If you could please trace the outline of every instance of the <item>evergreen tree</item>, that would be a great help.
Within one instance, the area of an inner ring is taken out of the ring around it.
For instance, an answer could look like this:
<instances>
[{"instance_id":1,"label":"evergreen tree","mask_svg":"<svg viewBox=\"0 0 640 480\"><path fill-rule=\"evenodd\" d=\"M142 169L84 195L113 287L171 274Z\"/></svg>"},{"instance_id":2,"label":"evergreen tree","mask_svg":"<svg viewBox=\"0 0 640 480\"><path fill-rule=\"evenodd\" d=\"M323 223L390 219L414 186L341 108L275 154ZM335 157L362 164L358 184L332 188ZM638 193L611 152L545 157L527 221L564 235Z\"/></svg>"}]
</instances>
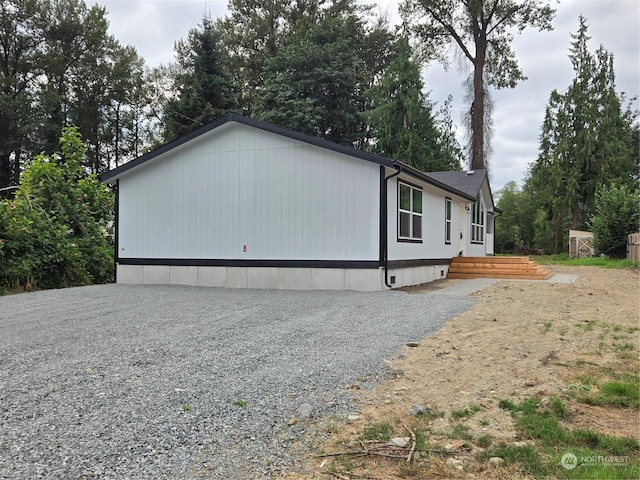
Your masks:
<instances>
[{"instance_id":1,"label":"evergreen tree","mask_svg":"<svg viewBox=\"0 0 640 480\"><path fill-rule=\"evenodd\" d=\"M270 0L263 2L252 0L230 0L229 5L230 14L217 24L223 33L224 44L230 55L234 82L237 87L241 112L247 115L341 141L340 127L332 128L318 117L325 113L336 116L338 122L349 122L348 129L353 131L346 143L362 148L368 144L366 127L356 113L367 109L365 94L379 79L380 74L392 57L394 36L385 17L372 14L374 6L360 4L353 0L316 0L306 1ZM327 94L314 91L310 85L313 75L319 75ZM344 102L344 112L331 103L331 98L341 98ZM345 67L345 78L340 78L338 70ZM314 71L311 75L303 71L310 68Z\"/></svg>"},{"instance_id":2,"label":"evergreen tree","mask_svg":"<svg viewBox=\"0 0 640 480\"><path fill-rule=\"evenodd\" d=\"M631 190L623 186L618 186L614 183L609 185L601 185L596 192L594 214L591 219L590 224L594 234L594 247L603 254L618 258L625 258L628 235L637 232L640 227L640 189Z\"/></svg>"},{"instance_id":3,"label":"evergreen tree","mask_svg":"<svg viewBox=\"0 0 640 480\"><path fill-rule=\"evenodd\" d=\"M32 139L31 135L37 118L32 109L35 98L34 91L38 77L42 72L40 61L42 52L41 47L44 35L44 27L47 21L43 4L40 0L1 0L0 6L0 188L19 184L22 159L29 150ZM9 190L2 190L0 196L8 194Z\"/></svg>"},{"instance_id":4,"label":"evergreen tree","mask_svg":"<svg viewBox=\"0 0 640 480\"><path fill-rule=\"evenodd\" d=\"M461 170L464 165L468 164L463 150L456 136L456 128L452 118L452 108L453 96L449 95L440 108L437 117L437 127L440 133L440 145L446 157L449 161L450 170Z\"/></svg>"},{"instance_id":5,"label":"evergreen tree","mask_svg":"<svg viewBox=\"0 0 640 480\"><path fill-rule=\"evenodd\" d=\"M396 43L397 57L387 68L379 83L372 88L369 94L373 108L365 113L365 117L372 130L374 142L370 149L375 153L404 162L422 171L441 171L460 169L459 160L449 155L444 144L445 140L437 126L432 111L432 106L423 90L423 84L420 73L420 65L412 60L410 46L406 37L402 37Z\"/></svg>"},{"instance_id":6,"label":"evergreen tree","mask_svg":"<svg viewBox=\"0 0 640 480\"><path fill-rule=\"evenodd\" d=\"M553 91L546 109L544 122L542 127L540 155L532 166L528 183L533 190L536 203L540 206L539 228L551 234L553 252L564 250L567 228L587 228L587 222L593 211L595 194L599 186L615 182L621 185L633 186L637 180L638 160L633 155L636 114L622 107L623 98L615 90L615 81L612 55L601 46L593 55L588 49L588 29L585 19L581 17L578 32L572 36L573 40L570 50L570 57L575 73L572 83L564 93Z\"/></svg>"},{"instance_id":7,"label":"evergreen tree","mask_svg":"<svg viewBox=\"0 0 640 480\"><path fill-rule=\"evenodd\" d=\"M301 16L304 12L303 7L306 2L297 2L293 5L287 0L230 0L228 3L229 15L219 22L218 26L223 35L223 42L226 50L230 56L230 68L233 73L233 80L238 89L238 98L241 110L246 115L251 116L257 95L264 84L264 70L267 60L274 57L279 50L286 28L291 28L292 22L296 22L298 18L290 18L294 14L288 13L292 8Z\"/></svg>"},{"instance_id":8,"label":"evergreen tree","mask_svg":"<svg viewBox=\"0 0 640 480\"><path fill-rule=\"evenodd\" d=\"M361 36L363 29L360 19L352 13L334 13L327 11L321 21L302 34L288 37L285 45L281 47L276 56L268 60L264 72L264 88L257 100L254 116L258 119L298 131L322 137L335 142L355 146L364 136L364 125L359 113L364 107L361 84L364 67L362 59L358 56L359 48L357 41Z\"/></svg>"},{"instance_id":9,"label":"evergreen tree","mask_svg":"<svg viewBox=\"0 0 640 480\"><path fill-rule=\"evenodd\" d=\"M57 147L61 129L67 124L75 124L82 133L87 143L85 167L96 173L106 170L113 161L119 163L133 154L132 142L145 143L145 134L134 139L125 133L131 123L141 122L143 116L144 96L130 94L139 90L132 85L141 83L143 62L132 47L122 47L113 36L109 35L105 9L96 5L90 8L81 0L3 0L0 5L0 119L0 188L10 183L17 185L22 167L22 158L27 158L35 152L53 152ZM128 115L111 115L113 108L117 108Z\"/></svg>"},{"instance_id":10,"label":"evergreen tree","mask_svg":"<svg viewBox=\"0 0 640 480\"><path fill-rule=\"evenodd\" d=\"M229 73L229 59L222 45L221 33L211 18L205 15L198 27L190 30L187 39L178 41L175 47L178 70L174 82L176 97L165 105L164 113L165 129L164 133L165 141L170 141L197 128L230 111L235 111L238 107L235 88Z\"/></svg>"},{"instance_id":11,"label":"evergreen tree","mask_svg":"<svg viewBox=\"0 0 640 480\"><path fill-rule=\"evenodd\" d=\"M110 65L110 81L107 87L107 103L105 107L103 124L102 128L105 144L102 155L105 167L118 166L125 161L140 156L150 137L145 125L148 121L148 107L151 102L147 76L144 66L144 60L139 57L135 49L130 46L122 47L116 44L111 57L113 61Z\"/></svg>"}]
</instances>

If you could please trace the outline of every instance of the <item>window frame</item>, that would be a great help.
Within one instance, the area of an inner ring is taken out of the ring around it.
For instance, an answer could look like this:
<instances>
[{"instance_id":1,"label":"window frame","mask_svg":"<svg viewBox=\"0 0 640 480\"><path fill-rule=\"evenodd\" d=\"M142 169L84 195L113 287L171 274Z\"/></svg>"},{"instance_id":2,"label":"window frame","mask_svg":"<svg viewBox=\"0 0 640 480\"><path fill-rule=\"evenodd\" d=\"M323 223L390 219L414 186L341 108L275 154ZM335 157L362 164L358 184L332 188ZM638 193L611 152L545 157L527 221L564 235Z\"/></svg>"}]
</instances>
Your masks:
<instances>
[{"instance_id":1,"label":"window frame","mask_svg":"<svg viewBox=\"0 0 640 480\"><path fill-rule=\"evenodd\" d=\"M471 222L471 244L484 244L485 240L485 214L484 205L481 197L472 205Z\"/></svg>"},{"instance_id":2,"label":"window frame","mask_svg":"<svg viewBox=\"0 0 640 480\"><path fill-rule=\"evenodd\" d=\"M397 185L397 241L407 243L423 243L423 229L424 203L423 188L402 180L398 180ZM402 208L401 195L402 186L409 188L410 205L408 210ZM401 236L401 218L403 214L409 216L409 236ZM420 212L414 211L414 196L415 192L419 192L420 198ZM418 237L414 233L414 221L419 218L420 220L420 233Z\"/></svg>"}]
</instances>

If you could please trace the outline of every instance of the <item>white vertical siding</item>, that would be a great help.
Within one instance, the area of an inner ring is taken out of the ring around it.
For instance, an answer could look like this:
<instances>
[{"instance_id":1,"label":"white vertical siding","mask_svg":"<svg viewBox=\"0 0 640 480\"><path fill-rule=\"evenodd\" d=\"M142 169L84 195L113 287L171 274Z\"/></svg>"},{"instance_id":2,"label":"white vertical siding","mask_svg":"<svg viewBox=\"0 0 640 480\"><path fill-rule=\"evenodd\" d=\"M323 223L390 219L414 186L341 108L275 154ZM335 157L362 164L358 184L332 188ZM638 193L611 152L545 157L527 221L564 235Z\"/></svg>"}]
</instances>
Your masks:
<instances>
[{"instance_id":1,"label":"white vertical siding","mask_svg":"<svg viewBox=\"0 0 640 480\"><path fill-rule=\"evenodd\" d=\"M379 229L379 167L375 164L239 124L229 124L158 157L147 165L122 176L119 185L119 255L124 258L347 260L377 260Z\"/></svg>"},{"instance_id":2,"label":"white vertical siding","mask_svg":"<svg viewBox=\"0 0 640 480\"><path fill-rule=\"evenodd\" d=\"M482 241L481 243L471 243L471 224L470 222L468 254L470 256L487 256L487 213L492 207L489 200L488 191L489 190L481 189L480 199L483 205L483 225L484 225Z\"/></svg>"},{"instance_id":3,"label":"white vertical siding","mask_svg":"<svg viewBox=\"0 0 640 480\"><path fill-rule=\"evenodd\" d=\"M462 199L414 178L401 176L388 180L388 209L387 213L388 223L388 260L433 259L440 259L451 258L458 255L459 250L458 236L460 229L460 216L459 209L454 206ZM398 181L404 180L423 189L422 243L413 243L398 241L397 221L398 223ZM452 212L452 240L450 245L445 244L445 197L452 198L453 205Z\"/></svg>"}]
</instances>

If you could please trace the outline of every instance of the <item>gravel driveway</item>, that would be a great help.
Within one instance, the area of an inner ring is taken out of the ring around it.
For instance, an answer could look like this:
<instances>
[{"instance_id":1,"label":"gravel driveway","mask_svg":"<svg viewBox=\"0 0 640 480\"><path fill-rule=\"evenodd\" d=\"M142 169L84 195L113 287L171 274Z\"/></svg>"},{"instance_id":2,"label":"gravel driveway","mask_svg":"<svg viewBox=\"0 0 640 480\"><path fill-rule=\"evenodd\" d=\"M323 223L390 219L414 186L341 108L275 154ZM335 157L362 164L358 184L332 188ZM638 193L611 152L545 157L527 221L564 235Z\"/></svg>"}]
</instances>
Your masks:
<instances>
[{"instance_id":1,"label":"gravel driveway","mask_svg":"<svg viewBox=\"0 0 640 480\"><path fill-rule=\"evenodd\" d=\"M360 383L366 388L382 378L385 360L397 356L406 342L418 340L438 329L444 321L471 307L472 298L442 294L411 295L400 292L302 292L216 289L195 287L100 285L0 297L0 479L63 478L166 479L189 478L240 479L267 478L292 467L298 447L312 443L317 420L331 416L342 417L354 412L346 385ZM314 409L306 421L297 410L305 403ZM286 425L291 416L301 418L294 426Z\"/></svg>"}]
</instances>

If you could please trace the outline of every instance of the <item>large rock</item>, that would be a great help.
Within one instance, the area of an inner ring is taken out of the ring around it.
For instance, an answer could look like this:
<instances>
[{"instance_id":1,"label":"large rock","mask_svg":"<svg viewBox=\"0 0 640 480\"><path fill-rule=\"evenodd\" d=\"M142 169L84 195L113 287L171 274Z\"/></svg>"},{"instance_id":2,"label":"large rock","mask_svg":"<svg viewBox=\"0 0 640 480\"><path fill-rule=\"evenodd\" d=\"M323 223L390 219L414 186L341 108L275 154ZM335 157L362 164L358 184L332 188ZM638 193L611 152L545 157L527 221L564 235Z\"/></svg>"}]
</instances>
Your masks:
<instances>
[{"instance_id":1,"label":"large rock","mask_svg":"<svg viewBox=\"0 0 640 480\"><path fill-rule=\"evenodd\" d=\"M304 403L298 408L297 413L297 417L300 419L307 419L311 417L313 415L314 411L312 406L307 403Z\"/></svg>"}]
</instances>

